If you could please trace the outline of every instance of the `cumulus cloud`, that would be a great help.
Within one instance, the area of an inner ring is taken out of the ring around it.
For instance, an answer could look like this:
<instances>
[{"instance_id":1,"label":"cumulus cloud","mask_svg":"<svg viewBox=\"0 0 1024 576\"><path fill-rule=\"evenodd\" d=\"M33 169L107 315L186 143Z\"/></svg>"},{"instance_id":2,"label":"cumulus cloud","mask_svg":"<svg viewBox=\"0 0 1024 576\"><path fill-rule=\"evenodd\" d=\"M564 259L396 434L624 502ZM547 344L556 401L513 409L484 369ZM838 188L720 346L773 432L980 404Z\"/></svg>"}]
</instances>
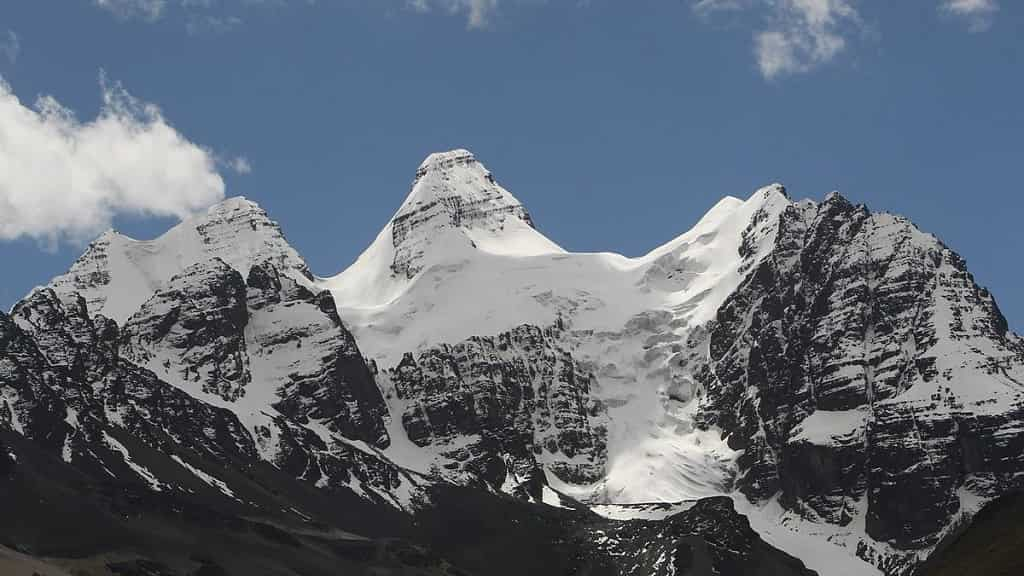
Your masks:
<instances>
[{"instance_id":1,"label":"cumulus cloud","mask_svg":"<svg viewBox=\"0 0 1024 576\"><path fill-rule=\"evenodd\" d=\"M109 227L116 214L183 218L224 198L225 184L217 170L214 154L186 139L166 121L160 110L129 95L120 84L109 83L101 73L102 107L96 119L83 122L51 96L40 96L31 107L21 102L7 83L0 79L0 239L33 238L52 245L65 240L82 241Z\"/></svg>"},{"instance_id":2,"label":"cumulus cloud","mask_svg":"<svg viewBox=\"0 0 1024 576\"><path fill-rule=\"evenodd\" d=\"M467 19L467 26L472 29L478 29L486 27L498 7L498 0L407 0L407 5L414 10L421 13L428 12L435 7L453 14L464 14Z\"/></svg>"},{"instance_id":3,"label":"cumulus cloud","mask_svg":"<svg viewBox=\"0 0 1024 576\"><path fill-rule=\"evenodd\" d=\"M692 5L697 13L706 16L719 12L735 12L759 9L763 19L763 25L754 33L753 51L759 70L763 77L770 80L784 76L808 71L831 61L847 47L846 36L860 27L861 20L851 0L699 0Z\"/></svg>"},{"instance_id":4,"label":"cumulus cloud","mask_svg":"<svg viewBox=\"0 0 1024 576\"><path fill-rule=\"evenodd\" d=\"M981 32L990 28L996 13L1000 10L997 0L943 0L939 9L943 14L964 19L968 24L968 29L972 32Z\"/></svg>"},{"instance_id":5,"label":"cumulus cloud","mask_svg":"<svg viewBox=\"0 0 1024 576\"><path fill-rule=\"evenodd\" d=\"M3 40L0 40L0 52L11 64L15 63L20 53L21 46L19 37L13 30L8 30L6 36Z\"/></svg>"}]
</instances>

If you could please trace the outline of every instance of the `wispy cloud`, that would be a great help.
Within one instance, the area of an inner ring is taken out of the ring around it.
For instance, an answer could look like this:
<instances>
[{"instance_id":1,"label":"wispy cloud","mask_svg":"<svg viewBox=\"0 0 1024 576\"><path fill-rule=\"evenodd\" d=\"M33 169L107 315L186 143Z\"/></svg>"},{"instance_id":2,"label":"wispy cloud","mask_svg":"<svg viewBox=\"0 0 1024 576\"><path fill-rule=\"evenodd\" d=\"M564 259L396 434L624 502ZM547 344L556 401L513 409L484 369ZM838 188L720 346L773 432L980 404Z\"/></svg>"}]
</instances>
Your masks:
<instances>
[{"instance_id":1,"label":"wispy cloud","mask_svg":"<svg viewBox=\"0 0 1024 576\"><path fill-rule=\"evenodd\" d=\"M447 11L452 14L463 14L467 19L467 26L472 29L478 29L485 28L498 8L498 0L407 0L407 5L416 12L424 13L436 8Z\"/></svg>"},{"instance_id":2,"label":"wispy cloud","mask_svg":"<svg viewBox=\"0 0 1024 576\"><path fill-rule=\"evenodd\" d=\"M213 33L218 34L226 33L240 26L243 22L242 18L227 12L249 7L277 5L283 5L285 0L92 0L94 5L111 13L120 20L129 21L157 22L166 16L175 8L183 14L187 33L193 35Z\"/></svg>"},{"instance_id":3,"label":"wispy cloud","mask_svg":"<svg viewBox=\"0 0 1024 576\"><path fill-rule=\"evenodd\" d=\"M834 59L847 48L847 36L856 32L861 26L861 19L851 0L699 0L693 4L694 11L701 15L707 17L720 13L735 13L745 11L756 11L762 21L753 35L753 51L759 71L764 78L770 80L790 75L809 71Z\"/></svg>"},{"instance_id":4,"label":"wispy cloud","mask_svg":"<svg viewBox=\"0 0 1024 576\"><path fill-rule=\"evenodd\" d=\"M694 13L704 19L753 17L755 22L751 34L751 48L760 76L770 81L814 70L833 61L848 50L856 36L865 34L866 28L857 8L859 0L689 0ZM243 25L243 19L224 11L257 6L285 6L303 4L316 4L318 0L91 0L95 5L104 8L123 19L159 20L171 5L185 13L188 34L225 33ZM499 8L521 3L525 0L388 0L402 3L408 10L418 13L440 12L464 18L468 29L484 29L491 26ZM989 29L999 9L999 0L935 0L940 14L964 20L972 33ZM578 6L586 6L590 0L575 0Z\"/></svg>"},{"instance_id":5,"label":"wispy cloud","mask_svg":"<svg viewBox=\"0 0 1024 576\"><path fill-rule=\"evenodd\" d=\"M101 73L100 82L103 105L96 119L84 123L52 96L40 96L31 107L21 102L8 84L0 80L0 239L35 238L53 246L64 240L82 241L107 228L116 214L183 217L222 199L226 188L212 152L188 140L169 124L157 106L134 99L120 84L109 82ZM245 159L234 168L240 171L251 168Z\"/></svg>"},{"instance_id":6,"label":"wispy cloud","mask_svg":"<svg viewBox=\"0 0 1024 576\"><path fill-rule=\"evenodd\" d=\"M146 21L157 21L163 14L167 4L167 0L93 0L95 5L110 12L120 19L128 20L133 19L140 19Z\"/></svg>"},{"instance_id":7,"label":"wispy cloud","mask_svg":"<svg viewBox=\"0 0 1024 576\"><path fill-rule=\"evenodd\" d=\"M166 16L172 7L185 13L187 33L194 35L205 33L223 33L235 29L243 23L243 19L235 15L225 14L224 10L237 11L254 7L278 7L296 4L317 4L319 0L91 0L94 5L111 13L120 20L131 21L155 22ZM482 29L488 27L499 6L499 0L401 0L413 12L426 13L436 10L466 18L467 27L471 29Z\"/></svg>"},{"instance_id":8,"label":"wispy cloud","mask_svg":"<svg viewBox=\"0 0 1024 576\"><path fill-rule=\"evenodd\" d=\"M20 54L21 49L20 38L13 30L8 30L4 39L0 41L0 54L7 59L9 63L14 64L17 60Z\"/></svg>"},{"instance_id":9,"label":"wispy cloud","mask_svg":"<svg viewBox=\"0 0 1024 576\"><path fill-rule=\"evenodd\" d=\"M237 174L248 174L252 172L252 166L248 158L244 156L237 156L227 161L226 165L229 169Z\"/></svg>"},{"instance_id":10,"label":"wispy cloud","mask_svg":"<svg viewBox=\"0 0 1024 576\"><path fill-rule=\"evenodd\" d=\"M216 15L189 15L186 25L186 30L189 35L212 34L222 34L227 33L242 25L243 21L240 17L234 16L217 16Z\"/></svg>"},{"instance_id":11,"label":"wispy cloud","mask_svg":"<svg viewBox=\"0 0 1024 576\"><path fill-rule=\"evenodd\" d=\"M968 23L968 29L972 32L980 32L990 29L996 14L999 10L999 3L995 0L943 0L939 8L940 12L946 15L963 19Z\"/></svg>"}]
</instances>

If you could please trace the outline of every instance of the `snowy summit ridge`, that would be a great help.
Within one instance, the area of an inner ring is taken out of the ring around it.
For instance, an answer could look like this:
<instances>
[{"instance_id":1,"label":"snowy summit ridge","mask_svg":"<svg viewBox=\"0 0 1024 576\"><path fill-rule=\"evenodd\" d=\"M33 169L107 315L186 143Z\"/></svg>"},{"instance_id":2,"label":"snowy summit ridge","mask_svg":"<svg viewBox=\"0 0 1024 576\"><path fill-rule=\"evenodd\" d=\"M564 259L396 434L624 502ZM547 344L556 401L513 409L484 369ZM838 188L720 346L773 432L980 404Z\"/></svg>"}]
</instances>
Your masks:
<instances>
[{"instance_id":1,"label":"snowy summit ridge","mask_svg":"<svg viewBox=\"0 0 1024 576\"><path fill-rule=\"evenodd\" d=\"M68 272L52 280L49 286L61 295L82 294L92 312L122 323L151 295L173 277L193 265L217 257L245 276L255 263L268 260L300 279L309 277L309 269L304 261L285 239L278 224L255 202L240 196L226 199L201 213L184 220L156 239L150 240L136 240L112 230L106 232L89 245L85 253L72 266Z\"/></svg>"}]
</instances>

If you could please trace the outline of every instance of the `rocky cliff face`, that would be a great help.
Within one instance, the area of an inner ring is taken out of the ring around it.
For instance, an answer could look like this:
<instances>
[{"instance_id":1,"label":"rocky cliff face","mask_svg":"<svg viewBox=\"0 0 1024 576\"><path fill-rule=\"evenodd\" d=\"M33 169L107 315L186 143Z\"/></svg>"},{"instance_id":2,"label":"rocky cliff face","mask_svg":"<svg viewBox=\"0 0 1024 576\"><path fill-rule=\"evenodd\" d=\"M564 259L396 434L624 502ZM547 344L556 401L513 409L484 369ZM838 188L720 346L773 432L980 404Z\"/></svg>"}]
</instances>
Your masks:
<instances>
[{"instance_id":1,"label":"rocky cliff face","mask_svg":"<svg viewBox=\"0 0 1024 576\"><path fill-rule=\"evenodd\" d=\"M521 491L540 500L540 485L532 481L544 477L544 469L569 482L583 484L594 482L603 476L606 460L606 433L607 417L604 407L591 393L594 376L584 371L561 344L558 328L543 329L526 325L493 337L480 337L407 355L389 374L397 397L405 406L400 418L409 438L418 446L439 450L457 471L511 492Z\"/></svg>"},{"instance_id":2,"label":"rocky cliff face","mask_svg":"<svg viewBox=\"0 0 1024 576\"><path fill-rule=\"evenodd\" d=\"M1011 333L988 292L976 286L961 258L933 237L922 233L905 219L885 214L873 214L833 193L822 204L794 204L781 215L773 256L761 262L719 310L711 335L708 363L702 379L705 386L704 422L722 427L732 447L742 450L738 487L755 501L778 495L783 505L840 526L862 521L868 537L909 552L931 546L971 498L967 494L990 496L1017 484L1024 462L1018 456L1024 445L1024 429L1020 426L1024 396L1024 359L1019 339ZM872 561L875 553L866 545L860 554Z\"/></svg>"},{"instance_id":3,"label":"rocky cliff face","mask_svg":"<svg viewBox=\"0 0 1024 576\"><path fill-rule=\"evenodd\" d=\"M205 402L199 390L170 384L131 359L139 354L140 340L133 335L137 325L129 324L122 333L114 323L100 316L90 318L83 297L63 298L44 288L17 305L10 318L3 316L3 352L0 357L4 404L1 412L7 428L19 431L74 465L112 466L111 458L121 466L132 460L120 439L125 433L148 447L173 454L185 450L223 466L249 468L262 458L309 484L359 490L388 501L392 491L404 482L408 491L413 480L378 455L347 444L327 433L320 434L308 428L309 418L277 411L268 405L260 420L251 420L228 402ZM207 386L225 358L235 358L239 352L227 345L224 356L200 351L203 343L218 349L225 334L223 318L201 320L175 311L172 318L203 322L205 328L194 327L189 358L208 362L211 367L200 375L197 386ZM297 390L278 401L309 405L307 413L322 409L328 421L343 381L326 379L321 390ZM131 470L155 487L165 483L142 466ZM165 334L174 334L174 324L157 320L147 325L163 327ZM227 389L245 391L223 384L204 394L217 395ZM338 430L358 430L354 417ZM378 416L370 427L371 435L382 428ZM211 285L211 290L225 294L220 286ZM214 340L203 338L210 333L219 335ZM222 262L213 267L223 271Z\"/></svg>"},{"instance_id":4,"label":"rocky cliff face","mask_svg":"<svg viewBox=\"0 0 1024 576\"><path fill-rule=\"evenodd\" d=\"M192 395L237 408L243 419L257 422L271 410L301 425L322 426L326 431L381 447L387 446L388 438L382 421L386 411L382 396L352 337L343 326L328 292L316 294L281 273L269 261L252 265L246 282L240 273L218 258L186 268L152 296L125 324L122 337L125 356L178 384Z\"/></svg>"},{"instance_id":5,"label":"rocky cliff face","mask_svg":"<svg viewBox=\"0 0 1024 576\"><path fill-rule=\"evenodd\" d=\"M3 347L0 360L4 367L0 381L4 390L6 426L39 443L68 462L92 461L94 465L104 465L107 457L95 449L96 444L111 449L111 435L123 431L157 448L176 446L189 449L215 461L241 464L250 461L257 455L252 440L232 413L195 400L183 392L159 380L150 372L122 359L118 354L116 325L100 317L89 319L83 298L62 301L52 290L40 290L16 306L11 317L0 317Z\"/></svg>"}]
</instances>

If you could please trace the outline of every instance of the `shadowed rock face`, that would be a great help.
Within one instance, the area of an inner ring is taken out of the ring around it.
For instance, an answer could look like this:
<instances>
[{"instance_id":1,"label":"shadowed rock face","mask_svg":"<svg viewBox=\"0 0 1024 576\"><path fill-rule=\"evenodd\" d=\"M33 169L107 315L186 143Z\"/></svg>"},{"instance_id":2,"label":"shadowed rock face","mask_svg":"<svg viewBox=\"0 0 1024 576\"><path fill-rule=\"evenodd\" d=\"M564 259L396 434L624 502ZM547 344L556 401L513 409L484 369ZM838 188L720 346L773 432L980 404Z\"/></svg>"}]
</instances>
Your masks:
<instances>
[{"instance_id":1,"label":"shadowed rock face","mask_svg":"<svg viewBox=\"0 0 1024 576\"><path fill-rule=\"evenodd\" d=\"M707 393L703 422L723 427L733 448L741 448L739 488L753 499L765 499L780 491L783 504L844 526L857 514L858 503L866 499L866 534L907 550L933 544L961 507L957 491L964 488L978 495L994 495L1013 486L1024 465L1019 455L1024 448L1024 348L1008 327L989 293L975 284L962 259L933 237L920 233L906 219L866 211L834 193L821 204L794 204L781 215L774 254L757 267L720 309L711 333L710 360L701 376Z\"/></svg>"},{"instance_id":2,"label":"shadowed rock face","mask_svg":"<svg viewBox=\"0 0 1024 576\"><path fill-rule=\"evenodd\" d=\"M136 324L152 328L145 338L135 338L127 325L122 335L116 325L100 316L89 318L83 298L63 299L51 290L39 290L15 307L12 318L0 314L0 426L20 433L73 465L114 470L125 465L113 439L127 435L151 448L173 454L185 450L222 466L245 469L264 458L289 474L315 485L347 487L361 483L386 492L410 481L390 462L347 445L328 442L298 422L304 413L331 414L332 406L355 411L358 402L345 400L344 381L334 379L329 369L314 398L323 398L323 406L314 406L302 400L303 390L294 390L276 400L306 406L306 411L269 417L260 426L244 425L234 411L205 402L180 387L174 386L132 361L141 343L182 342L181 352L215 367L225 356L218 354L223 339L239 336L223 327L239 325L221 321L216 327L190 313L189 306L205 297L222 302L239 293L210 281L209 294L186 297L176 288L153 299L166 303L169 294L178 294L182 310L166 311L165 316ZM359 419L338 416L345 424L338 429L360 431L352 424ZM378 415L368 430L371 435L384 428ZM347 366L341 353L335 372ZM209 310L229 310L233 307L209 305ZM207 281L216 275L200 274ZM175 339L179 333L193 338ZM173 317L178 324L161 320ZM192 328L181 332L181 323ZM196 323L211 327L209 333ZM332 420L324 416L325 427Z\"/></svg>"},{"instance_id":3,"label":"shadowed rock face","mask_svg":"<svg viewBox=\"0 0 1024 576\"><path fill-rule=\"evenodd\" d=\"M589 395L593 375L583 371L559 342L559 330L524 325L493 338L475 337L454 345L431 348L414 355L408 354L390 374L397 396L406 403L402 421L410 439L419 446L433 446L449 453L465 471L498 488L508 476L525 479L539 473L539 461L545 462L552 473L575 484L593 482L603 475L606 455L604 407ZM457 447L447 448L453 441Z\"/></svg>"},{"instance_id":4,"label":"shadowed rock face","mask_svg":"<svg viewBox=\"0 0 1024 576\"><path fill-rule=\"evenodd\" d=\"M197 385L198 391L218 397L226 402L234 402L245 395L252 376L249 370L244 332L248 319L246 304L246 286L240 274L218 258L206 263L194 265L175 277L151 298L125 323L123 334L125 356L142 365L149 365Z\"/></svg>"},{"instance_id":5,"label":"shadowed rock face","mask_svg":"<svg viewBox=\"0 0 1024 576\"><path fill-rule=\"evenodd\" d=\"M271 263L267 262L252 267L247 281L250 322L245 333L251 356L250 366L261 373L265 386L280 383L276 391L280 399L272 405L283 415L300 423L321 422L331 431L351 439L362 440L379 447L386 447L390 441L384 426L387 410L379 388L352 335L344 326L329 292L325 291L315 294L289 277L281 274ZM282 366L282 356L292 360Z\"/></svg>"},{"instance_id":6,"label":"shadowed rock face","mask_svg":"<svg viewBox=\"0 0 1024 576\"><path fill-rule=\"evenodd\" d=\"M343 436L383 447L389 443L383 420L387 410L372 375L350 333L343 327L329 292L315 294L289 277L280 274L270 261L252 265L246 282L240 273L219 259L191 266L155 294L125 325L122 338L125 356L158 372L196 395L209 395L229 404L273 407L282 415L301 425L314 421Z\"/></svg>"},{"instance_id":7,"label":"shadowed rock face","mask_svg":"<svg viewBox=\"0 0 1024 576\"><path fill-rule=\"evenodd\" d=\"M40 290L14 308L13 319L0 315L0 382L5 400L12 409L6 418L8 427L39 443L68 462L77 462L83 459L102 464L106 455L93 446L106 444L103 435L113 429L123 430L155 447L183 446L216 461L240 463L253 460L256 454L252 439L231 413L196 400L155 377L151 372L121 358L117 346L117 327L101 317L89 319L83 300L77 297L66 304L51 290Z\"/></svg>"}]
</instances>

